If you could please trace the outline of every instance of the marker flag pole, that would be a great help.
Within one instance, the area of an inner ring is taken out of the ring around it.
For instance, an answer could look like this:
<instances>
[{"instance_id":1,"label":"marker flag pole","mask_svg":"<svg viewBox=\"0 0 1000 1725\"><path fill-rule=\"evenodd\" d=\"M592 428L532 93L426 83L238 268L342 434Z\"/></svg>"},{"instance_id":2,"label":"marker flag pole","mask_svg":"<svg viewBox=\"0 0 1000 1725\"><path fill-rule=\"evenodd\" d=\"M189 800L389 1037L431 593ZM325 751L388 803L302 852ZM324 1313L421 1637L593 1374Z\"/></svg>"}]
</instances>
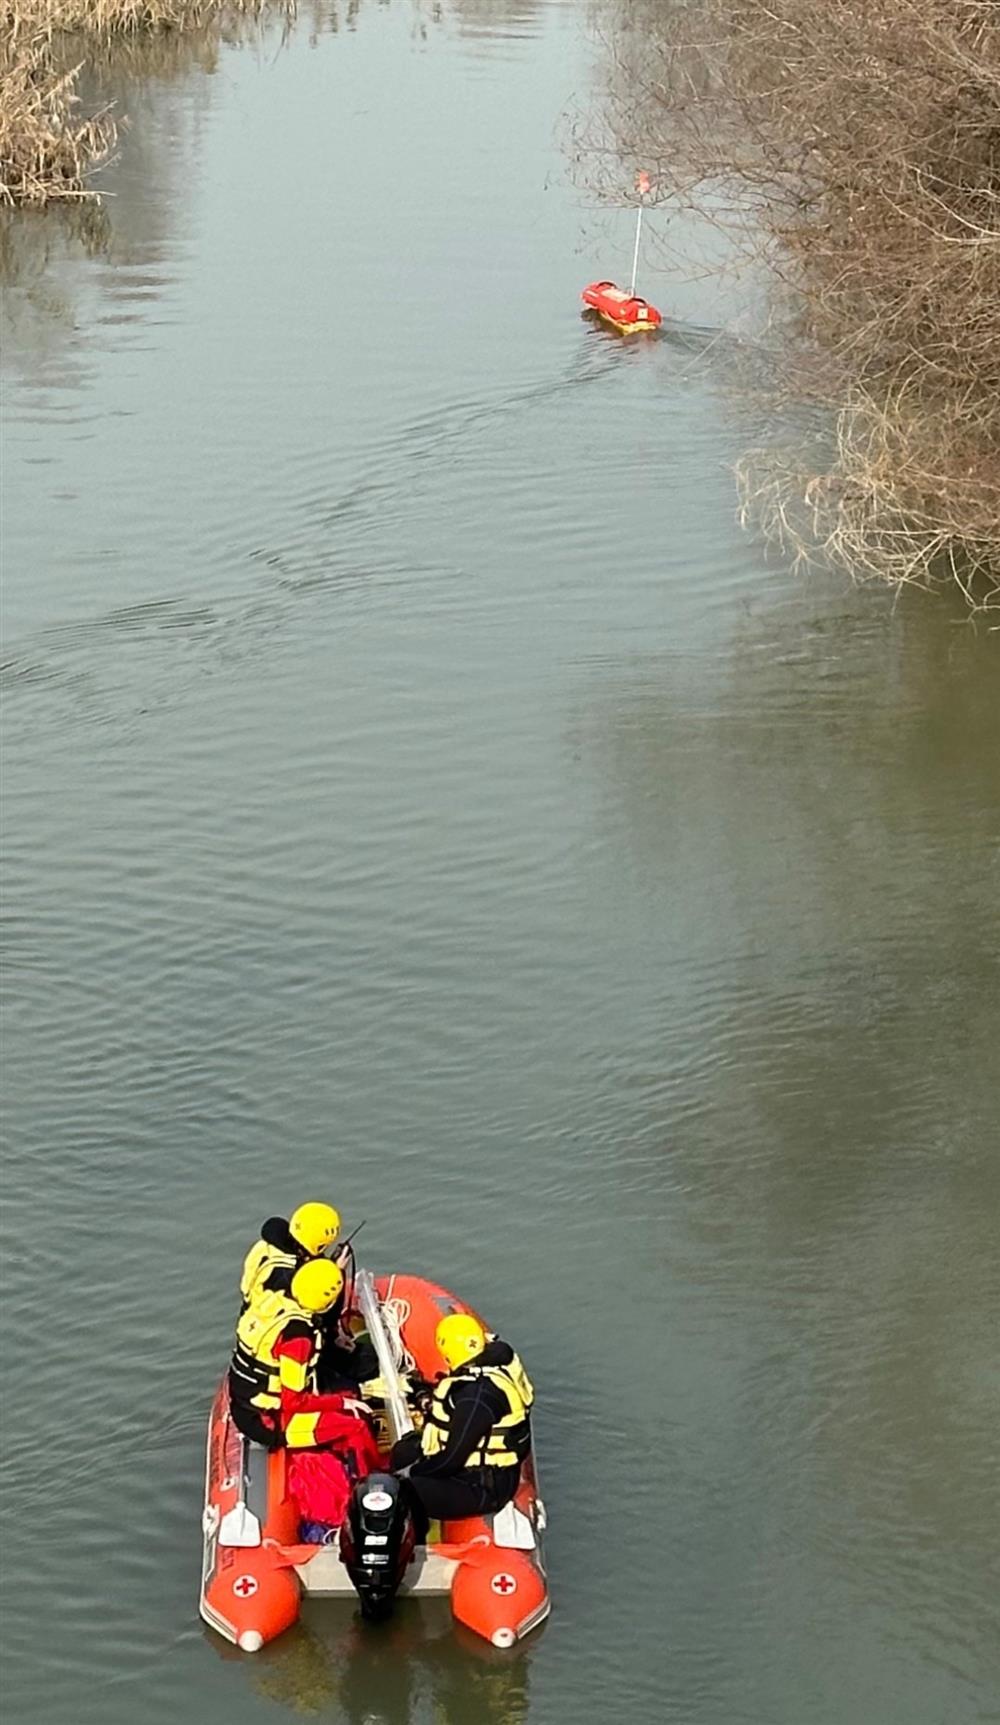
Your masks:
<instances>
[{"instance_id":1,"label":"marker flag pole","mask_svg":"<svg viewBox=\"0 0 1000 1725\"><path fill-rule=\"evenodd\" d=\"M629 293L630 298L635 294L643 215L643 206L640 202L637 212L636 230ZM636 177L635 186L640 198L649 193L651 186L650 175L642 170Z\"/></svg>"},{"instance_id":2,"label":"marker flag pole","mask_svg":"<svg viewBox=\"0 0 1000 1725\"><path fill-rule=\"evenodd\" d=\"M640 246L643 209L640 204L637 213L637 218L635 238L629 293L630 297L634 296L635 292L638 262Z\"/></svg>"}]
</instances>

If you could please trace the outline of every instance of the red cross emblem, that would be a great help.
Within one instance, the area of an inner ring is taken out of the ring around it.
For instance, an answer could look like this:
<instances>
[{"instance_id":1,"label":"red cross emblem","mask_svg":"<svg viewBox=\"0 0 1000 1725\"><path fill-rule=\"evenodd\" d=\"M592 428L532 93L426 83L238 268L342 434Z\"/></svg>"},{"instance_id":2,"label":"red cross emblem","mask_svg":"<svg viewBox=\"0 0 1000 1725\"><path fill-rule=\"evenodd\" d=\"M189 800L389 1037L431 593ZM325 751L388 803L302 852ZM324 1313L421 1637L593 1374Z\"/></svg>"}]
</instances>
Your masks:
<instances>
[{"instance_id":1,"label":"red cross emblem","mask_svg":"<svg viewBox=\"0 0 1000 1725\"><path fill-rule=\"evenodd\" d=\"M246 1599L254 1595L258 1590L258 1582L252 1575L242 1575L233 1582L233 1592L242 1599Z\"/></svg>"},{"instance_id":2,"label":"red cross emblem","mask_svg":"<svg viewBox=\"0 0 1000 1725\"><path fill-rule=\"evenodd\" d=\"M492 1576L491 1587L494 1592L505 1597L516 1591L517 1585L516 1579L508 1573L502 1572Z\"/></svg>"}]
</instances>

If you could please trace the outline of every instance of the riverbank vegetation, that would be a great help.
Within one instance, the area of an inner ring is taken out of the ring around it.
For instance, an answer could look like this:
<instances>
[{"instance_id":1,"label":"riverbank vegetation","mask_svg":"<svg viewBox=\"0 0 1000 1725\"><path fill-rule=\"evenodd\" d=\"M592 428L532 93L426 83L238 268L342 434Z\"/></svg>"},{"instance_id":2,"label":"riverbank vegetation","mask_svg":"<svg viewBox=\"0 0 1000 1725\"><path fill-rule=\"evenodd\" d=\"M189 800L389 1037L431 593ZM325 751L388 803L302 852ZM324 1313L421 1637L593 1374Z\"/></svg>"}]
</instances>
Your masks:
<instances>
[{"instance_id":1,"label":"riverbank vegetation","mask_svg":"<svg viewBox=\"0 0 1000 1725\"><path fill-rule=\"evenodd\" d=\"M0 0L0 205L43 205L54 200L83 200L95 195L90 175L113 152L121 118L108 107L95 113L81 113L79 78L84 60L99 56L112 43L205 28L259 12L262 0Z\"/></svg>"},{"instance_id":2,"label":"riverbank vegetation","mask_svg":"<svg viewBox=\"0 0 1000 1725\"><path fill-rule=\"evenodd\" d=\"M79 68L59 63L53 30L47 27L43 7L28 4L26 9L4 4L0 13L0 204L41 204L53 198L77 198L84 195L87 170L113 148L117 130L109 113L78 119L76 85Z\"/></svg>"},{"instance_id":3,"label":"riverbank vegetation","mask_svg":"<svg viewBox=\"0 0 1000 1725\"><path fill-rule=\"evenodd\" d=\"M742 464L743 497L769 531L804 557L820 553L859 573L899 585L956 582L973 605L1000 606L1000 6L993 0L637 0L608 0L611 77L605 150L655 172L661 200L703 211L743 255L765 264L776 289L771 331L781 331L782 388L827 409L834 434L803 460L801 439L790 451L757 451Z\"/></svg>"}]
</instances>

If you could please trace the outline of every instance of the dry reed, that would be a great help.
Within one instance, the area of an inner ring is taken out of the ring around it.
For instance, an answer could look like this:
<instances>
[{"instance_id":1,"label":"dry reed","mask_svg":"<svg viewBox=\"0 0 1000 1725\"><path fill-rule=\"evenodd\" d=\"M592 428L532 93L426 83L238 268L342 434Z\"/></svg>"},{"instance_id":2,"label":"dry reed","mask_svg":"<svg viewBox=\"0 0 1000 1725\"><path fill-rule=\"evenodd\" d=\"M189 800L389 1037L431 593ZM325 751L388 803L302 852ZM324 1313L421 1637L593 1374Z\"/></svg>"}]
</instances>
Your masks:
<instances>
[{"instance_id":1,"label":"dry reed","mask_svg":"<svg viewBox=\"0 0 1000 1725\"><path fill-rule=\"evenodd\" d=\"M85 176L91 167L105 157L114 144L117 129L109 113L78 119L76 85L79 67L60 65L53 53L52 36L37 19L4 8L0 28L0 205L45 203L49 200L86 197Z\"/></svg>"},{"instance_id":2,"label":"dry reed","mask_svg":"<svg viewBox=\"0 0 1000 1725\"><path fill-rule=\"evenodd\" d=\"M803 557L822 552L856 572L902 584L956 580L974 605L1000 606L1000 4L995 0L695 0L667 6L660 0L608 0L612 6L610 99L604 149L656 170L663 197L698 207L724 224L738 248L766 261L778 285L800 392L834 409L836 432L831 458L818 468L760 451L742 465L743 499L776 535Z\"/></svg>"}]
</instances>

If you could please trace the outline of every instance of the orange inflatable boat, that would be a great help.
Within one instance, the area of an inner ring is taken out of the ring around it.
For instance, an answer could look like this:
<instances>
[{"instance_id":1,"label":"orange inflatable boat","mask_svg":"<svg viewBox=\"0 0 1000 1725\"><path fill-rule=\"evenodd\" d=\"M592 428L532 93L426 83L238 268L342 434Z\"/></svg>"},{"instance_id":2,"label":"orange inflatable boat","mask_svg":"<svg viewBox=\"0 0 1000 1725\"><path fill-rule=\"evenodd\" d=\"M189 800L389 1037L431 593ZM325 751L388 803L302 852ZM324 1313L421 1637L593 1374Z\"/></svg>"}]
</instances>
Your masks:
<instances>
[{"instance_id":1,"label":"orange inflatable boat","mask_svg":"<svg viewBox=\"0 0 1000 1725\"><path fill-rule=\"evenodd\" d=\"M511 1647L546 1618L551 1608L541 1548L546 1516L538 1491L532 1454L523 1464L520 1485L513 1501L495 1515L431 1526L426 1545L415 1545L400 1482L387 1473L375 1473L355 1487L349 1514L335 1544L311 1545L299 1540L299 1511L287 1488L285 1451L268 1452L246 1440L233 1424L225 1379L215 1398L209 1422L203 1524L204 1537L200 1608L204 1621L246 1653L256 1651L296 1622L303 1593L325 1596L358 1594L364 1617L385 1616L395 1592L449 1595L454 1618L497 1648ZM384 1400L377 1410L380 1447L387 1459L392 1443L411 1426L407 1372L430 1382L446 1369L434 1340L438 1321L447 1313L472 1311L448 1291L414 1275L374 1278L362 1269L357 1275L353 1297L357 1322L378 1350Z\"/></svg>"}]
</instances>

